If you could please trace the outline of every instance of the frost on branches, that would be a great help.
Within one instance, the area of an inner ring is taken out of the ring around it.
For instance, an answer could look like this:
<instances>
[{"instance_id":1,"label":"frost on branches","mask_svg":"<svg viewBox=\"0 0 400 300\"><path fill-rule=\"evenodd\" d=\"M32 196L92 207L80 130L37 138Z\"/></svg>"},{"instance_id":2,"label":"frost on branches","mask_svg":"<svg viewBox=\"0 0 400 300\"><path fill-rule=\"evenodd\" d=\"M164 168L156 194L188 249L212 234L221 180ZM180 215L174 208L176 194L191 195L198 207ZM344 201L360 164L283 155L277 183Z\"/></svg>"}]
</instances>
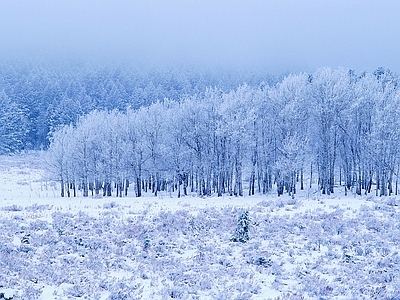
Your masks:
<instances>
[{"instance_id":1,"label":"frost on branches","mask_svg":"<svg viewBox=\"0 0 400 300\"><path fill-rule=\"evenodd\" d=\"M311 74L290 74L275 85L250 86L245 84L227 92L216 88L208 89L202 94L181 97L177 100L166 99L138 109L93 111L77 120L76 124L61 126L51 134L47 161L49 177L61 183L61 196L74 196L79 193L85 196L126 196L131 189L137 197L151 193L156 196L159 192L177 193L178 197L189 195L209 196L266 194L275 189L279 197L287 192L293 199L298 190L306 189L316 183L320 194L330 194L335 192L335 186L342 186L348 192L358 195L372 193L381 196L397 194L399 190L400 150L398 146L400 142L400 93L398 79L389 70L379 69L373 74L364 73L358 76L352 70L322 68Z\"/></svg>"}]
</instances>

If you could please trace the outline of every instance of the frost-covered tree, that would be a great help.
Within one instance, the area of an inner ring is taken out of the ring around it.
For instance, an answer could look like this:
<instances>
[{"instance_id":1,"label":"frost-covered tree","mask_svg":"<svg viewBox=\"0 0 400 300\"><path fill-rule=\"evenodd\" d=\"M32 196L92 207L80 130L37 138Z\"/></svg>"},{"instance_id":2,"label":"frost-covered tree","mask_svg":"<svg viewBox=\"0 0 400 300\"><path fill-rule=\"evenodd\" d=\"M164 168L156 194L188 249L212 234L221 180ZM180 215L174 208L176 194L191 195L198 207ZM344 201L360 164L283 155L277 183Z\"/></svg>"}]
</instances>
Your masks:
<instances>
[{"instance_id":1,"label":"frost-covered tree","mask_svg":"<svg viewBox=\"0 0 400 300\"><path fill-rule=\"evenodd\" d=\"M166 108L162 103L158 102L148 107L139 109L137 117L141 123L139 130L140 138L144 146L144 155L146 158L146 166L149 176L149 184L154 195L157 196L157 194L161 189L161 185L164 184L162 176L165 172L164 157L166 157L164 142L166 135L165 131L166 127L166 121L165 114Z\"/></svg>"},{"instance_id":2,"label":"frost-covered tree","mask_svg":"<svg viewBox=\"0 0 400 300\"><path fill-rule=\"evenodd\" d=\"M49 105L48 112L49 131L52 132L57 129L58 126L63 125L75 124L80 116L82 116L83 112L79 100L74 100L68 97L62 96L57 103L51 104Z\"/></svg>"},{"instance_id":3,"label":"frost-covered tree","mask_svg":"<svg viewBox=\"0 0 400 300\"><path fill-rule=\"evenodd\" d=\"M340 160L339 183L344 182L345 191L355 188L356 193L360 195L363 189L367 192L371 191L372 184L373 166L371 154L373 142L372 135L372 117L376 108L376 102L380 95L378 89L378 84L374 77L370 74L364 74L360 77L355 77L355 74L350 74L349 83L351 90L346 104L338 117L339 136L338 137L338 148Z\"/></svg>"},{"instance_id":4,"label":"frost-covered tree","mask_svg":"<svg viewBox=\"0 0 400 300\"><path fill-rule=\"evenodd\" d=\"M71 139L74 133L74 128L70 125L68 126L66 125L61 127L56 131L52 135L50 140L51 144L49 149L46 154L46 169L50 178L54 180L59 181L61 186L61 197L65 197L65 187L69 184L70 178L69 174L72 168L72 160L71 156L72 152L70 147L72 146Z\"/></svg>"},{"instance_id":5,"label":"frost-covered tree","mask_svg":"<svg viewBox=\"0 0 400 300\"><path fill-rule=\"evenodd\" d=\"M95 195L112 196L126 196L131 185L138 197L150 190L155 196L161 191L177 192L179 196L195 193L204 196L229 194L243 197L246 187L249 195L269 192L275 187L279 195L287 191L294 197L298 190L304 188L304 175L309 174L310 189L317 178L319 190L324 194L334 193L334 185L344 185L346 193L352 191L359 195L373 191L382 196L397 193L400 161L399 145L399 94L396 77L386 70L372 74L364 73L358 76L353 70L321 68L312 74L290 74L274 86L263 84L255 87L245 84L229 91L224 91L218 87L206 89L202 94L183 96L179 99L166 99L138 109L133 106L118 110L95 110L78 119L63 119L62 114L53 114L64 120L53 123L55 128L51 135L53 160L49 165L58 165L61 157L63 172L56 172L55 179L62 180L66 196L70 189L81 190L84 196ZM86 84L111 91L119 84L123 85L124 78L120 73L112 74L108 70L89 78ZM17 117L21 108L3 95L4 111L1 122L11 115ZM64 102L72 101L83 113L82 103L68 97L82 94L81 87L71 84ZM192 84L188 81L182 85L172 82L177 90L185 90ZM95 102L109 92L87 95ZM134 89L116 96L133 95ZM64 122L72 124L66 127L57 125ZM103 79L108 83L108 88L102 87ZM93 78L98 78L100 82L93 82Z\"/></svg>"},{"instance_id":6,"label":"frost-covered tree","mask_svg":"<svg viewBox=\"0 0 400 300\"><path fill-rule=\"evenodd\" d=\"M316 161L318 173L318 181L320 189L323 194L331 194L334 190L335 169L337 157L338 131L338 116L345 107L346 100L348 96L348 73L345 69L332 70L329 68L321 68L314 73L310 79L310 96L312 108L311 112L312 118L312 127L314 131L311 136L313 140L313 147L315 150L314 157Z\"/></svg>"},{"instance_id":7,"label":"frost-covered tree","mask_svg":"<svg viewBox=\"0 0 400 300\"><path fill-rule=\"evenodd\" d=\"M190 154L190 150L185 143L184 137L185 133L182 125L186 116L184 111L176 101L165 101L168 109L165 113L168 114L166 126L166 150L169 167L170 170L174 176L174 181L178 190L177 193L178 199L183 192L184 197L188 195L189 177L191 175Z\"/></svg>"},{"instance_id":8,"label":"frost-covered tree","mask_svg":"<svg viewBox=\"0 0 400 300\"><path fill-rule=\"evenodd\" d=\"M141 133L141 127L145 125L142 120L138 117L138 113L132 109L128 109L124 123L126 127L125 132L125 142L123 146L124 150L124 160L128 173L131 177L131 181L134 183L135 193L138 198L142 195L142 190L147 191L148 186L148 182L145 180L144 175L145 169L144 171L145 163L148 158L146 153L146 149Z\"/></svg>"},{"instance_id":9,"label":"frost-covered tree","mask_svg":"<svg viewBox=\"0 0 400 300\"><path fill-rule=\"evenodd\" d=\"M183 134L182 139L189 151L191 168L190 183L192 192L196 192L201 196L210 195L211 192L209 167L210 161L209 156L211 149L211 139L212 133L207 129L208 125L208 111L209 107L206 101L202 102L198 101L196 97L192 97L183 101L181 108L187 114L181 125L183 129Z\"/></svg>"},{"instance_id":10,"label":"frost-covered tree","mask_svg":"<svg viewBox=\"0 0 400 300\"><path fill-rule=\"evenodd\" d=\"M308 101L309 88L308 74L302 74L298 75L291 75L287 77L268 93L273 104L276 115L274 124L275 138L275 178L277 185L278 195L282 194L285 187L293 197L296 192L296 186L298 175L301 177L301 188L304 188L303 177L303 170L306 160L306 154L308 150L309 130L309 126L310 122L309 118L310 104Z\"/></svg>"},{"instance_id":11,"label":"frost-covered tree","mask_svg":"<svg viewBox=\"0 0 400 300\"><path fill-rule=\"evenodd\" d=\"M252 137L248 135L254 125L255 115L253 104L253 90L245 84L237 89L223 96L223 101L220 108L222 136L226 139L228 153L228 163L230 166L230 180L234 195L243 196L243 169L248 150L249 150L248 145L253 142Z\"/></svg>"}]
</instances>

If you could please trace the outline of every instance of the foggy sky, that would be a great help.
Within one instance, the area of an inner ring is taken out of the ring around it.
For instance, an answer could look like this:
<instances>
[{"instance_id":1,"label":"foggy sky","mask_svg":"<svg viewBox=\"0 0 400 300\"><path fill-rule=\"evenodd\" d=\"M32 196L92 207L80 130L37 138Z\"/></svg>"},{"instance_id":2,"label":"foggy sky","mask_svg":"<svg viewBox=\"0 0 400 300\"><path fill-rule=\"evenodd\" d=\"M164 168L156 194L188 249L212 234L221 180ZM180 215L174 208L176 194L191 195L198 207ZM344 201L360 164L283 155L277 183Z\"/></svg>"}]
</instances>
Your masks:
<instances>
[{"instance_id":1,"label":"foggy sky","mask_svg":"<svg viewBox=\"0 0 400 300\"><path fill-rule=\"evenodd\" d=\"M199 0L60 0L11 0L0 2L0 54L2 59L30 59L45 58L66 60L129 61L148 66L184 66L208 68L222 67L241 68L262 68L271 73L278 74L285 72L311 71L323 66L353 68L358 72L371 71L380 66L388 67L396 73L400 73L400 1L354 0L252 0L247 1Z\"/></svg>"}]
</instances>

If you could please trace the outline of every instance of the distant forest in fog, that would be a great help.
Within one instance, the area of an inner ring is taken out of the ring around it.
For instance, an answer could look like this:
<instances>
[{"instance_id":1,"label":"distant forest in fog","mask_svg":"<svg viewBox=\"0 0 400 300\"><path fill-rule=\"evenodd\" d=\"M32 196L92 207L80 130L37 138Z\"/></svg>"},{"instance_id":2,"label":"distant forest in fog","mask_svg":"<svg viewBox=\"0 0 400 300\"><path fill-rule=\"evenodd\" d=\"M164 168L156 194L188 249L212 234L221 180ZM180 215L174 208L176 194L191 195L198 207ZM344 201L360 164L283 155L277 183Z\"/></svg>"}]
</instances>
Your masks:
<instances>
[{"instance_id":1,"label":"distant forest in fog","mask_svg":"<svg viewBox=\"0 0 400 300\"><path fill-rule=\"evenodd\" d=\"M263 82L271 86L278 81L275 77L266 73L257 72L219 71L200 71L186 68L176 69L171 68L153 69L144 71L133 66L115 66L71 64L65 63L56 64L34 63L4 63L0 64L0 154L14 153L24 150L48 149L49 143L49 133L54 132L60 125L75 124L79 117L95 110L116 110L124 111L128 108L137 109L168 98L178 100L185 96L198 95L203 95L207 87L215 87L225 92L231 90L244 83L256 86Z\"/></svg>"},{"instance_id":2,"label":"distant forest in fog","mask_svg":"<svg viewBox=\"0 0 400 300\"><path fill-rule=\"evenodd\" d=\"M316 183L323 194L333 193L336 185L344 186L346 190L359 195L372 192L384 196L398 193L400 158L400 101L399 78L388 69L378 68L372 73L357 74L351 69L320 68L313 73L291 74L279 80L268 78L249 78L249 84L242 84L243 77L221 78L193 73L160 73L146 84L151 85L150 91L157 91L157 87L165 87L158 96L147 98L142 95L154 95L139 88L126 99L110 78L130 78L119 71L108 72L102 89L92 91L114 91L93 98L97 101L86 116L78 117L73 97L67 97L61 109L48 118L50 143L47 159L50 178L61 182L61 196L75 196L80 190L84 196L95 194L124 196L132 184L137 197L146 192L156 193L163 191L177 192L178 196L195 193L201 196L239 195L271 192L274 186L279 196L286 192L294 196L298 189L306 189L308 184ZM100 87L92 76L82 77L80 87L72 86L88 97L83 86ZM127 99L138 105L132 106ZM75 115L74 121L67 118ZM158 81L166 84L154 84Z\"/></svg>"}]
</instances>

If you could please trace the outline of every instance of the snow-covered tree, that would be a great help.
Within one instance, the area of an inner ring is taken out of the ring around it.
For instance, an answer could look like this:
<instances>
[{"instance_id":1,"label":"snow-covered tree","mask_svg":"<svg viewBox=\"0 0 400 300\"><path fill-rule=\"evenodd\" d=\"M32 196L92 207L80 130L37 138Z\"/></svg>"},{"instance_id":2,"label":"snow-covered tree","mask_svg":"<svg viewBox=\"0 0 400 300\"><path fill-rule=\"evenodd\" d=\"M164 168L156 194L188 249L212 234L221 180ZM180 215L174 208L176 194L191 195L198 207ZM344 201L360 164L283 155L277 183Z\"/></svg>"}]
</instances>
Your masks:
<instances>
[{"instance_id":1,"label":"snow-covered tree","mask_svg":"<svg viewBox=\"0 0 400 300\"><path fill-rule=\"evenodd\" d=\"M296 192L296 186L298 174L301 178L301 188L304 188L303 177L303 169L305 165L308 148L309 132L309 126L310 122L309 118L310 104L308 100L309 89L308 74L300 74L298 75L289 75L273 89L271 89L269 96L274 105L275 117L274 123L275 139L275 178L278 190L278 195L282 194L285 187L293 197Z\"/></svg>"},{"instance_id":2,"label":"snow-covered tree","mask_svg":"<svg viewBox=\"0 0 400 300\"><path fill-rule=\"evenodd\" d=\"M349 92L348 85L349 80L347 71L343 69L333 70L329 68L320 68L311 77L310 90L312 125L313 130L312 135L313 148L315 149L314 157L317 163L319 187L323 194L331 194L334 190L335 169L337 157L338 131L338 116L345 107L346 100Z\"/></svg>"},{"instance_id":3,"label":"snow-covered tree","mask_svg":"<svg viewBox=\"0 0 400 300\"><path fill-rule=\"evenodd\" d=\"M299 188L304 189L304 174L309 174L310 188L318 178L318 188L324 194L334 193L334 185L344 185L346 193L351 190L360 195L375 190L378 195L389 195L398 191L400 156L398 145L400 138L398 131L400 115L398 106L400 96L396 77L389 70L379 70L372 74L364 73L358 76L353 70L322 68L311 74L290 74L273 86L262 84L256 87L244 84L227 92L215 86L195 95L184 95L179 99L165 99L137 109L133 106L116 110L95 110L76 120L78 115L86 110L80 101L83 89L72 81L59 107L49 110L53 115L50 151L54 161L49 164L59 166L54 178L63 182L64 194L81 189L84 196L95 195L111 196L116 188L116 196L127 195L129 186L133 187L137 197L150 190L155 196L161 191L177 192L179 196L195 193L204 196L229 194L243 197L247 186L249 195L270 192L275 185L279 196L286 191L294 197ZM24 145L24 127L17 127L22 121L24 109L2 92L2 148L16 149ZM124 92L116 92L116 86L123 85L124 77L118 72L114 74L104 69L100 74L89 78L85 84L106 90L86 96L94 102L101 103L100 98L112 96L125 105L125 96L135 94L136 87ZM177 90L186 90L193 84L181 77L178 83L169 78ZM77 95L78 100L72 100L71 95ZM64 128L61 123L71 124ZM153 85L152 89L161 88Z\"/></svg>"},{"instance_id":4,"label":"snow-covered tree","mask_svg":"<svg viewBox=\"0 0 400 300\"><path fill-rule=\"evenodd\" d=\"M28 130L28 121L25 115L24 110L15 103L11 101L3 90L0 94L0 154L8 154L17 152L25 149Z\"/></svg>"}]
</instances>

